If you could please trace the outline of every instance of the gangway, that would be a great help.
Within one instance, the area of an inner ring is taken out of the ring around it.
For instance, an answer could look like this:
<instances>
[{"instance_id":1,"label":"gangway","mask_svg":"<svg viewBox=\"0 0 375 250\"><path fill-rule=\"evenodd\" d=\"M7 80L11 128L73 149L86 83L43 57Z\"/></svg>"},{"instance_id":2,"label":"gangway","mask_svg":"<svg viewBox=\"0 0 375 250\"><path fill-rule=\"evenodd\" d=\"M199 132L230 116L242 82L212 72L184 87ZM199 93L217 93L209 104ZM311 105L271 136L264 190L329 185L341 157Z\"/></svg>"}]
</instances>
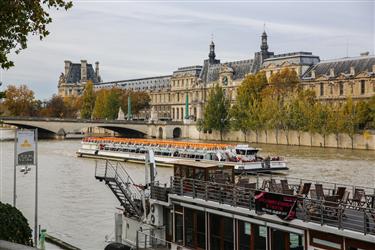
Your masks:
<instances>
[{"instance_id":1,"label":"gangway","mask_svg":"<svg viewBox=\"0 0 375 250\"><path fill-rule=\"evenodd\" d=\"M143 213L142 198L142 194L140 189L138 185L136 185L130 176L125 169L122 163L117 161L112 161L106 160L104 164L96 164L95 169L95 178L100 181L104 181L105 183L110 189L114 194L124 208L127 216L131 217L135 217L141 219Z\"/></svg>"}]
</instances>

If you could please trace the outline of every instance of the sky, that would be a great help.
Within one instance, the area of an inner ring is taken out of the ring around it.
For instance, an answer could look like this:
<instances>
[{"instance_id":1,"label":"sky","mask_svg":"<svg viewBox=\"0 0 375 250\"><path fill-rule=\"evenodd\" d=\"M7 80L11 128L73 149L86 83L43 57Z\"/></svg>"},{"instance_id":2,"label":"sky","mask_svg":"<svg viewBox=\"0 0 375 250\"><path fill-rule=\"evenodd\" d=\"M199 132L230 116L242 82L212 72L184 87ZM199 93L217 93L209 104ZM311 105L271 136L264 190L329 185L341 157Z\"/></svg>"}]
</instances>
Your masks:
<instances>
[{"instance_id":1,"label":"sky","mask_svg":"<svg viewBox=\"0 0 375 250\"><path fill-rule=\"evenodd\" d=\"M64 70L64 60L75 62L85 59L90 63L100 61L100 75L104 81L111 81L171 74L179 67L194 65L201 65L208 56L209 43L212 37L216 45L216 55L222 62L253 58L255 52L260 50L260 37L265 26L268 37L269 50L276 54L300 51L308 51L324 60L349 56L357 56L362 52L368 51L373 55L375 48L375 0L361 1L310 0L266 1L211 1L207 0L163 1L123 1L119 0L95 1L73 1L74 7L69 10L52 11L53 22L48 27L50 35L41 42L36 36L29 36L28 48L17 55L11 54L16 66L8 70L1 70L3 83L0 90L4 90L8 84L25 84L34 91L37 99L47 99L56 93L59 76Z\"/></svg>"}]
</instances>

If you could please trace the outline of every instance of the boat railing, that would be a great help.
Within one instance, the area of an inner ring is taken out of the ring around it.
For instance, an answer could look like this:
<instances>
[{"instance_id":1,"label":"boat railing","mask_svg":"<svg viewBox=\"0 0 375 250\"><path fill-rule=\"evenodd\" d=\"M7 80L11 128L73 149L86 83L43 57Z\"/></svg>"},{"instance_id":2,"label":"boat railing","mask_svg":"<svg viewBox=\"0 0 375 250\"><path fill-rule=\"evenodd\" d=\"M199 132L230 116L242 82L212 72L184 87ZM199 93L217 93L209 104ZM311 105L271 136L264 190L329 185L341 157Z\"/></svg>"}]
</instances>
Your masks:
<instances>
[{"instance_id":1,"label":"boat railing","mask_svg":"<svg viewBox=\"0 0 375 250\"><path fill-rule=\"evenodd\" d=\"M197 199L201 199L207 201L213 201L218 203L252 210L259 213L256 209L255 193L260 191L276 195L281 195L284 197L290 197L297 198L296 214L296 218L306 222L316 223L322 225L326 225L342 229L350 230L366 234L375 235L375 209L368 207L358 206L352 203L333 202L313 199L307 195L302 196L298 195L291 195L272 192L259 188L251 188L239 186L233 183L224 183L210 182L193 179L174 177L171 180L171 193L181 196L185 196Z\"/></svg>"},{"instance_id":2,"label":"boat railing","mask_svg":"<svg viewBox=\"0 0 375 250\"><path fill-rule=\"evenodd\" d=\"M168 185L169 184L165 183L163 184L158 181L154 181L156 182L150 183L151 193L151 198L154 199L161 201L168 202L168 194L170 193L171 189Z\"/></svg>"},{"instance_id":3,"label":"boat railing","mask_svg":"<svg viewBox=\"0 0 375 250\"><path fill-rule=\"evenodd\" d=\"M340 183L336 182L320 181L309 179L295 177L289 176L283 176L271 174L261 173L256 174L258 175L249 175L244 178L249 178L250 183L252 180L257 183L257 188L260 188L265 180L274 180L278 182L285 179L290 187L296 189L302 185L300 184L307 183L311 183L311 189L315 189L315 184L322 184L323 188L327 195L334 195L338 187L345 187L346 191L350 191L350 196L352 199L356 189L360 189L364 190L365 194L375 195L375 187L371 187L359 185L353 185Z\"/></svg>"}]
</instances>

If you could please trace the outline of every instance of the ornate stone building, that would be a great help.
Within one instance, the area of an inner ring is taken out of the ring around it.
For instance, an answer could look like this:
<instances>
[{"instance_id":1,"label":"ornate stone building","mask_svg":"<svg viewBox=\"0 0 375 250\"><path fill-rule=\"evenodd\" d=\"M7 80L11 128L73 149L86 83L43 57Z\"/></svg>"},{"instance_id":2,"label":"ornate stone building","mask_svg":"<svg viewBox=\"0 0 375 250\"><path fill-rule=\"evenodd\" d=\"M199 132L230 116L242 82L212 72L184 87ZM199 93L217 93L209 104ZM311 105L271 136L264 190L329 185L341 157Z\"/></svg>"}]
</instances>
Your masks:
<instances>
[{"instance_id":1,"label":"ornate stone building","mask_svg":"<svg viewBox=\"0 0 375 250\"><path fill-rule=\"evenodd\" d=\"M74 64L69 61L65 61L65 74L60 75L59 86L59 94L63 96L80 95L87 80L92 80L96 89L118 87L136 91L148 91L151 98L151 113L147 111L141 113L153 119L178 121L202 119L204 106L211 88L216 84L222 86L228 98L233 102L235 101L237 88L248 74L255 74L261 70L265 71L267 78L284 68L290 68L296 71L304 88L314 90L318 99L324 101L333 101L342 100L352 95L353 99L365 99L375 95L375 56L364 54L359 57L338 59L327 61L320 61L319 57L314 55L310 52L297 52L281 54L275 54L269 51L266 31L262 33L260 51L255 53L253 57L245 60L226 62L222 63L216 56L214 41L210 41L208 58L204 60L202 65L183 67L179 68L171 75L107 82L102 82L99 73L99 64L96 63L95 71L90 64L83 60L78 64Z\"/></svg>"},{"instance_id":2,"label":"ornate stone building","mask_svg":"<svg viewBox=\"0 0 375 250\"><path fill-rule=\"evenodd\" d=\"M365 53L358 57L345 58L323 61L316 64L309 69L302 77L302 84L305 89L310 89L314 91L318 100L325 101L341 101L347 99L350 95L355 100L363 100L368 99L374 95L375 95L375 56L368 55L368 53Z\"/></svg>"},{"instance_id":3,"label":"ornate stone building","mask_svg":"<svg viewBox=\"0 0 375 250\"><path fill-rule=\"evenodd\" d=\"M95 62L95 71L92 64L88 64L86 60L83 60L79 63L73 63L67 60L63 63L65 63L64 73L61 73L58 83L58 94L63 97L70 96L79 96L82 94L84 87L88 80L90 80L95 84L101 82L101 78L99 72L99 62Z\"/></svg>"}]
</instances>

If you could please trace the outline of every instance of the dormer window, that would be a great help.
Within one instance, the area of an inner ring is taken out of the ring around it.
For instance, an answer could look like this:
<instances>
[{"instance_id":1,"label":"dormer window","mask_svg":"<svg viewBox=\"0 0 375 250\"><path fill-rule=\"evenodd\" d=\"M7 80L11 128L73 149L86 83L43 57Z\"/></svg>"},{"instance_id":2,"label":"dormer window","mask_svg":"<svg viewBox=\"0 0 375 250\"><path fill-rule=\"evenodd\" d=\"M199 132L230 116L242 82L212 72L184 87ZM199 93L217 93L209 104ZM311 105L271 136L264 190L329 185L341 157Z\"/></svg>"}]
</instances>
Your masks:
<instances>
[{"instance_id":1,"label":"dormer window","mask_svg":"<svg viewBox=\"0 0 375 250\"><path fill-rule=\"evenodd\" d=\"M324 84L322 81L320 84L320 96L324 96Z\"/></svg>"}]
</instances>

